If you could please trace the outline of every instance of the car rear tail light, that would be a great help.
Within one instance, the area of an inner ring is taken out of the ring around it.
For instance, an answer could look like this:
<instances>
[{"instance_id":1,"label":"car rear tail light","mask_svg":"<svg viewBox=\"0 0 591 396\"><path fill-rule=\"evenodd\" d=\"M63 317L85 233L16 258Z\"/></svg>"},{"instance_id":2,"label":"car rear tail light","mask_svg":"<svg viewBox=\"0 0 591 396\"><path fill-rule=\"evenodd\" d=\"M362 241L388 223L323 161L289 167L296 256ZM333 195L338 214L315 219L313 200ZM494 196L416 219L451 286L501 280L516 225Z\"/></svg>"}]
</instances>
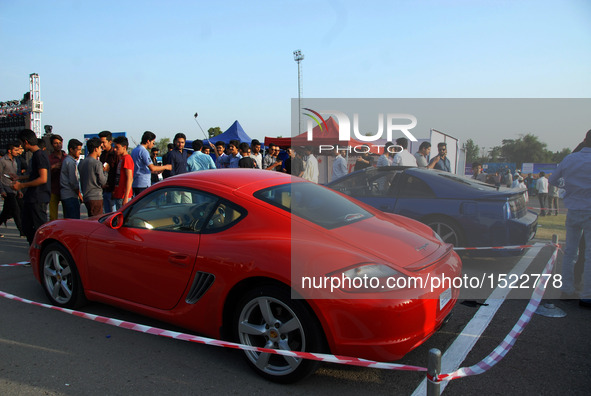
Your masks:
<instances>
[{"instance_id":1,"label":"car rear tail light","mask_svg":"<svg viewBox=\"0 0 591 396\"><path fill-rule=\"evenodd\" d=\"M509 201L504 203L503 208L504 219L511 219L512 217L511 204Z\"/></svg>"},{"instance_id":2,"label":"car rear tail light","mask_svg":"<svg viewBox=\"0 0 591 396\"><path fill-rule=\"evenodd\" d=\"M406 282L396 282L396 278L407 278L407 276L395 270L391 267L383 264L367 263L362 263L354 267L343 270L334 272L328 275L328 276L339 280L339 289L345 292L354 293L382 292L395 290L397 284Z\"/></svg>"}]
</instances>

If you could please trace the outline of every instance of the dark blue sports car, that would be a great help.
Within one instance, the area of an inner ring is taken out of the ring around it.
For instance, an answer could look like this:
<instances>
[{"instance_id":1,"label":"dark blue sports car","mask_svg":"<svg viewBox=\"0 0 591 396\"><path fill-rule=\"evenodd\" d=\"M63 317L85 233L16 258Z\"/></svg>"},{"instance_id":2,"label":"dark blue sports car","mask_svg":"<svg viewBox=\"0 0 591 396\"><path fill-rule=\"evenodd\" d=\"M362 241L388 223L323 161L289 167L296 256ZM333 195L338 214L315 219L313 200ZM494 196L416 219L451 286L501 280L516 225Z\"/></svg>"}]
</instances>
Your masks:
<instances>
[{"instance_id":1,"label":"dark blue sports car","mask_svg":"<svg viewBox=\"0 0 591 396\"><path fill-rule=\"evenodd\" d=\"M428 225L441 236L444 241L455 245L468 247L491 246L524 245L535 236L537 225L537 214L528 210L526 206L524 190L520 190L496 187L467 178L441 171L403 167L371 167L345 176L328 184L330 188L358 199L382 211L394 213L418 220Z\"/></svg>"}]
</instances>

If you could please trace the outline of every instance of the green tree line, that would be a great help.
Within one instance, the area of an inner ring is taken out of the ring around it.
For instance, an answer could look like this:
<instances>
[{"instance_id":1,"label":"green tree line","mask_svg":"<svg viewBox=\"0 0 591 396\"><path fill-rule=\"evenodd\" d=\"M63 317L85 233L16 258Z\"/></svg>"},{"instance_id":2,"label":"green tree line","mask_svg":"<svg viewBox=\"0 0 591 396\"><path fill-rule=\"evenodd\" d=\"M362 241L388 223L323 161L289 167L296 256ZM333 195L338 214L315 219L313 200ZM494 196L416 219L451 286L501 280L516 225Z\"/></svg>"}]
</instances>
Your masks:
<instances>
[{"instance_id":1,"label":"green tree line","mask_svg":"<svg viewBox=\"0 0 591 396\"><path fill-rule=\"evenodd\" d=\"M515 163L519 169L523 163L560 163L567 155L571 153L571 149L565 148L560 151L553 152L547 149L547 144L540 141L538 137L532 134L521 135L518 139L503 139L501 146L495 146L487 151L483 148L482 149L471 139L466 140L466 163L470 164L474 162L479 162L483 163L490 162L502 162Z\"/></svg>"}]
</instances>

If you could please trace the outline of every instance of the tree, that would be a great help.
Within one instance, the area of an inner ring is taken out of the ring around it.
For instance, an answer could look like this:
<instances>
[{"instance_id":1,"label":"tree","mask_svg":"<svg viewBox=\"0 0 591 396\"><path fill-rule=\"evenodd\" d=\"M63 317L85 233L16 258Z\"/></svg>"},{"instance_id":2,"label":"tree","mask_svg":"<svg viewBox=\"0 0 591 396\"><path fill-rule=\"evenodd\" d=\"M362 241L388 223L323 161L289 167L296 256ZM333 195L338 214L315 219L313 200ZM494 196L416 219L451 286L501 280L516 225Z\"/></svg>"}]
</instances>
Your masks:
<instances>
[{"instance_id":1,"label":"tree","mask_svg":"<svg viewBox=\"0 0 591 396\"><path fill-rule=\"evenodd\" d=\"M490 150L488 158L490 163L491 162L502 162L502 147L500 146L495 146Z\"/></svg>"},{"instance_id":2,"label":"tree","mask_svg":"<svg viewBox=\"0 0 591 396\"><path fill-rule=\"evenodd\" d=\"M565 157L571 153L571 152L570 148L565 148L560 151L558 151L552 154L552 162L556 163L560 163Z\"/></svg>"},{"instance_id":3,"label":"tree","mask_svg":"<svg viewBox=\"0 0 591 396\"><path fill-rule=\"evenodd\" d=\"M539 141L538 137L532 134L527 134L525 135L520 135L520 139L507 139L502 141L501 154L505 161L515 163L519 169L523 163L543 163L552 161L553 153L547 149L546 143Z\"/></svg>"},{"instance_id":4,"label":"tree","mask_svg":"<svg viewBox=\"0 0 591 396\"><path fill-rule=\"evenodd\" d=\"M483 163L490 162L507 162L516 164L517 169L521 168L523 163L559 163L572 151L568 148L564 148L561 151L553 152L547 149L546 143L539 141L538 137L532 134L520 135L519 139L506 139L502 140L502 145L493 147L486 153L484 147L481 148L474 143L472 139L468 139L465 144L466 154L466 163L469 164L476 161Z\"/></svg>"},{"instance_id":5,"label":"tree","mask_svg":"<svg viewBox=\"0 0 591 396\"><path fill-rule=\"evenodd\" d=\"M477 162L479 158L479 153L480 149L478 145L476 145L472 139L468 139L466 142L465 146L466 154L466 164L472 164L473 162Z\"/></svg>"},{"instance_id":6,"label":"tree","mask_svg":"<svg viewBox=\"0 0 591 396\"><path fill-rule=\"evenodd\" d=\"M212 127L208 129L208 136L210 140L212 138L223 133L220 127Z\"/></svg>"},{"instance_id":7,"label":"tree","mask_svg":"<svg viewBox=\"0 0 591 396\"><path fill-rule=\"evenodd\" d=\"M167 147L170 142L171 142L170 138L166 137L167 138L162 138L156 141L155 146L153 147L157 147L159 149L160 153L161 156L168 152L168 148Z\"/></svg>"}]
</instances>

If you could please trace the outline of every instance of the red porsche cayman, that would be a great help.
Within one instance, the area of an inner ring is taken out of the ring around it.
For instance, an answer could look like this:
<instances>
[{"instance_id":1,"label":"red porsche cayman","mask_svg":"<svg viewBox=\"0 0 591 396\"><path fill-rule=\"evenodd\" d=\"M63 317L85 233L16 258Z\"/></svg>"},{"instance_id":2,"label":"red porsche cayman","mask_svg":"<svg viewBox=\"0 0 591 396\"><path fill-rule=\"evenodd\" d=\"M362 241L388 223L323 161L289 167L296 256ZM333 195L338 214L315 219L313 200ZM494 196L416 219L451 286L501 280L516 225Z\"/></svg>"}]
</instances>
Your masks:
<instances>
[{"instance_id":1,"label":"red porsche cayman","mask_svg":"<svg viewBox=\"0 0 591 396\"><path fill-rule=\"evenodd\" d=\"M210 337L228 339L248 345L287 350L331 353L383 361L397 360L424 341L440 327L456 302L459 291L449 285L427 285L428 279L461 276L461 261L449 244L445 244L430 228L414 220L382 212L327 188L279 172L239 169L226 169L190 173L166 179L149 188L117 212L85 220L58 220L46 224L38 230L30 250L31 264L36 277L53 303L63 307L79 307L89 300L113 305L180 326ZM262 377L279 382L293 382L313 372L319 363L291 357L246 351L246 360Z\"/></svg>"}]
</instances>

